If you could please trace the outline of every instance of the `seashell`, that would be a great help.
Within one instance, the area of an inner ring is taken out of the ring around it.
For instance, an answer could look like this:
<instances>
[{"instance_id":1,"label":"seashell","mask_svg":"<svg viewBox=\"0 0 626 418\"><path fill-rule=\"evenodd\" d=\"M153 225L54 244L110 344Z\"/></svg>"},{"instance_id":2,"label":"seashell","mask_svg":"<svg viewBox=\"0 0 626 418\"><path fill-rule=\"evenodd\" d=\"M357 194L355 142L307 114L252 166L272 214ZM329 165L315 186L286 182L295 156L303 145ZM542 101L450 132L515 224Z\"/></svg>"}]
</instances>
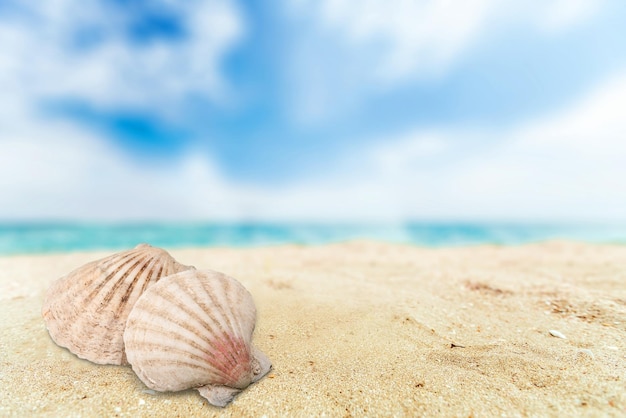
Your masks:
<instances>
[{"instance_id":1,"label":"seashell","mask_svg":"<svg viewBox=\"0 0 626 418\"><path fill-rule=\"evenodd\" d=\"M564 334L557 330L549 330L549 333L551 336L563 339L566 339L566 337Z\"/></svg>"},{"instance_id":2,"label":"seashell","mask_svg":"<svg viewBox=\"0 0 626 418\"><path fill-rule=\"evenodd\" d=\"M135 302L146 289L162 277L193 268L180 264L165 250L141 243L134 249L118 253L82 266L59 279L50 286L45 297L42 312L45 323L51 337L59 346L66 347L77 356L99 364L127 364L124 350L123 335L126 320Z\"/></svg>"},{"instance_id":3,"label":"seashell","mask_svg":"<svg viewBox=\"0 0 626 418\"><path fill-rule=\"evenodd\" d=\"M136 374L149 388L159 391L178 391L194 388L213 405L222 407L227 405L239 392L260 379L272 368L268 358L251 344L256 318L256 309L251 295L238 281L224 274L209 270L195 270L180 273L164 278L150 288L139 298L129 316L124 334L127 358Z\"/></svg>"}]
</instances>

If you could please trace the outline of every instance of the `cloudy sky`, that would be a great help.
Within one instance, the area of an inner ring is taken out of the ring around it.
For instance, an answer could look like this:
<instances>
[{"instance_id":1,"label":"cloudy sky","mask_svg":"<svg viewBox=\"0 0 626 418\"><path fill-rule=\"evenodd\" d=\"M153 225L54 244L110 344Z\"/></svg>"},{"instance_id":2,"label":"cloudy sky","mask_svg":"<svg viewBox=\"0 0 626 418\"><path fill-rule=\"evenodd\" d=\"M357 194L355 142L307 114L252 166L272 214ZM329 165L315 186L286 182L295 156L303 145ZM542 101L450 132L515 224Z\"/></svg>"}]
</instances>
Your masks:
<instances>
[{"instance_id":1,"label":"cloudy sky","mask_svg":"<svg viewBox=\"0 0 626 418\"><path fill-rule=\"evenodd\" d=\"M304 220L323 221L482 220L527 221L581 220L612 221L626 218L626 2L604 0L467 0L463 1L395 0L146 1L0 0L0 220Z\"/></svg>"}]
</instances>

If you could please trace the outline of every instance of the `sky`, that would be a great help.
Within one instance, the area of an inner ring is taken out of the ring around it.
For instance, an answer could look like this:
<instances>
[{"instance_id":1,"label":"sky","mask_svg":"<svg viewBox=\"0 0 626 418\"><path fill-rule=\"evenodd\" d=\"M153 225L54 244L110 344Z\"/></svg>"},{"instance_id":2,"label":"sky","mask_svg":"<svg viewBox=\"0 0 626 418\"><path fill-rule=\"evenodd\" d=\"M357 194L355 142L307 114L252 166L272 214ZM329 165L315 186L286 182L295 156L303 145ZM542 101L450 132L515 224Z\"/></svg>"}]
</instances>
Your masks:
<instances>
[{"instance_id":1,"label":"sky","mask_svg":"<svg viewBox=\"0 0 626 418\"><path fill-rule=\"evenodd\" d=\"M462 2L419 0L296 0L242 1L0 0L0 221L241 221L386 222L425 221L620 222L626 219L626 3L620 0L466 0Z\"/></svg>"}]
</instances>

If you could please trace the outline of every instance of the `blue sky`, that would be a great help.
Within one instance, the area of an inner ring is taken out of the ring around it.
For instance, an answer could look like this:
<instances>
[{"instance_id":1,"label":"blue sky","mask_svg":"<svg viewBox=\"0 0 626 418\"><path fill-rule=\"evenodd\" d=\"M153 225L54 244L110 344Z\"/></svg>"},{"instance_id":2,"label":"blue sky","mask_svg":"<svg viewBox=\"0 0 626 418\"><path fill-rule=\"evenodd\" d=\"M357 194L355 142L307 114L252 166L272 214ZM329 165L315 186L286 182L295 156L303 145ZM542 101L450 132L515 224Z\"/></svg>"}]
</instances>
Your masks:
<instances>
[{"instance_id":1,"label":"blue sky","mask_svg":"<svg viewBox=\"0 0 626 418\"><path fill-rule=\"evenodd\" d=\"M568 0L521 1L473 0L462 2L345 0L245 2L227 1L93 1L57 0L44 2L0 0L0 161L0 220L299 220L326 221L480 220L527 221L578 220L612 221L626 218L626 55L626 5L621 1Z\"/></svg>"}]
</instances>

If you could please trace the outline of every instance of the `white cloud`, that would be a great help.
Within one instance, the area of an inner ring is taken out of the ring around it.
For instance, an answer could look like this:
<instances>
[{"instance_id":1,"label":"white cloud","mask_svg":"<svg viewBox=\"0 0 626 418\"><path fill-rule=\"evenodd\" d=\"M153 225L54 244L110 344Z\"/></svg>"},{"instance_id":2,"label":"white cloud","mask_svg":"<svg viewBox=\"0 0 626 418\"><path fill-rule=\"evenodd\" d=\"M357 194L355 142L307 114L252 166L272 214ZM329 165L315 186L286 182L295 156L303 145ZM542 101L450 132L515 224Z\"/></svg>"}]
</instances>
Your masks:
<instances>
[{"instance_id":1,"label":"white cloud","mask_svg":"<svg viewBox=\"0 0 626 418\"><path fill-rule=\"evenodd\" d=\"M0 207L0 219L86 219L104 220L137 219L237 219L242 217L250 199L255 199L255 194L244 185L233 185L223 178L212 161L203 154L190 151L181 157L158 163L139 163L131 159L121 150L109 144L105 139L62 122L53 122L42 128L23 129L19 134L15 133L10 140L3 140L0 156L0 193L3 203Z\"/></svg>"},{"instance_id":2,"label":"white cloud","mask_svg":"<svg viewBox=\"0 0 626 418\"><path fill-rule=\"evenodd\" d=\"M82 2L75 0L56 0L46 2L28 1L20 2L21 14L3 16L0 27L0 70L0 88L3 92L0 108L12 106L32 106L47 98L72 98L85 100L93 105L104 107L137 107L157 113L171 112L189 94L203 95L217 101L226 100L226 83L221 74L219 66L223 56L241 37L245 29L238 10L233 3L225 0L184 2L177 6L189 36L180 42L155 42L141 45L130 42L124 38L124 25L122 16L105 7L104 2ZM75 44L82 39L76 34L82 31L96 31L103 41L90 48L77 48Z\"/></svg>"},{"instance_id":3,"label":"white cloud","mask_svg":"<svg viewBox=\"0 0 626 418\"><path fill-rule=\"evenodd\" d=\"M626 123L621 110L626 108L626 75L602 84L564 109L506 130L455 131L445 128L422 130L418 129L403 135L372 141L375 145L361 151L353 150L346 158L345 171L340 168L326 173L326 179L318 179L262 194L254 212L257 217L274 219L355 220L376 220L393 221L410 219L441 220L496 220L565 221L588 220L597 221L626 220L626 141Z\"/></svg>"},{"instance_id":4,"label":"white cloud","mask_svg":"<svg viewBox=\"0 0 626 418\"><path fill-rule=\"evenodd\" d=\"M482 40L499 36L510 27L526 30L538 29L545 37L591 19L603 6L604 2L591 0L533 0L522 2L499 0L434 1L424 0L324 0L318 1L303 0L290 3L288 16L294 20L293 54L285 65L288 73L290 99L295 105L292 109L295 118L302 123L313 123L335 116L348 108L353 107L370 94L417 80L431 80L444 77Z\"/></svg>"},{"instance_id":5,"label":"white cloud","mask_svg":"<svg viewBox=\"0 0 626 418\"><path fill-rule=\"evenodd\" d=\"M403 78L411 75L415 72L428 73L450 65L451 61L467 47L481 30L490 14L493 1L487 0L469 0L464 2L442 1L399 1L391 2L372 0L355 2L347 0L327 0L322 3L320 15L324 26L344 37L350 45L356 46L373 42L382 42L382 46L386 51L382 55L378 66L375 70L376 76L385 79Z\"/></svg>"},{"instance_id":6,"label":"white cloud","mask_svg":"<svg viewBox=\"0 0 626 418\"><path fill-rule=\"evenodd\" d=\"M412 140L392 141L395 145L386 145L397 158L397 163L391 166L377 164L378 170L372 173L373 178L386 180L385 194L393 189L398 196L413 195L407 202L413 216L436 218L451 216L455 218L544 219L559 220L587 218L595 220L626 219L626 163L626 122L620 109L626 108L626 75L611 80L599 86L566 108L537 120L533 120L506 131L462 132L441 131L436 135L438 145L435 153L418 159L412 157L420 145L432 141L432 133L415 133ZM481 144L481 149L468 149L468 143ZM430 207L425 207L423 201L431 202ZM482 139L473 141L471 137Z\"/></svg>"},{"instance_id":7,"label":"white cloud","mask_svg":"<svg viewBox=\"0 0 626 418\"><path fill-rule=\"evenodd\" d=\"M208 158L202 159L192 154L172 161L167 167L142 165L111 144L110 138L99 136L68 121L56 120L42 116L40 106L48 99L78 99L97 107L112 109L137 108L164 117L175 115L180 104L190 94L203 96L218 102L228 99L228 86L219 70L223 56L243 34L245 28L235 3L225 0L177 3L176 10L180 12L190 36L181 42L156 42L140 45L124 39L123 15L116 15L101 2L81 2L74 0L53 0L45 2L23 1L10 13L0 16L0 112L0 219L62 218L66 219L183 218L206 218L237 217L249 198L244 185L233 192ZM91 49L75 48L76 32L86 28L99 30L103 40Z\"/></svg>"},{"instance_id":8,"label":"white cloud","mask_svg":"<svg viewBox=\"0 0 626 418\"><path fill-rule=\"evenodd\" d=\"M604 6L605 0L553 0L549 1L530 2L526 6L531 19L542 29L549 32L556 32L564 30L583 22L590 20Z\"/></svg>"},{"instance_id":9,"label":"white cloud","mask_svg":"<svg viewBox=\"0 0 626 418\"><path fill-rule=\"evenodd\" d=\"M381 46L380 60L374 70L376 77L393 80L422 75L432 75L444 71L463 55L476 41L497 23L501 25L511 22L523 23L527 21L549 30L560 30L589 19L602 7L602 1L588 0L542 0L519 2L496 0L469 0L462 2L447 0L440 1L418 0L365 0L361 1L347 0L324 0L318 1L299 1L293 8L296 13L308 14L312 11L317 20L316 30L332 32L339 42L345 42L353 48L370 47L378 42Z\"/></svg>"},{"instance_id":10,"label":"white cloud","mask_svg":"<svg viewBox=\"0 0 626 418\"><path fill-rule=\"evenodd\" d=\"M91 10L68 0L55 0L36 10L43 22L30 33L17 23L0 25L0 85L4 94L0 97L0 219L64 218L69 219L296 219L329 220L486 218L516 219L531 218L624 218L626 211L626 163L626 125L621 110L626 108L626 77L617 78L591 92L570 107L506 131L458 132L442 127L425 131L417 129L397 137L383 138L368 149L354 150L346 158L346 168L338 167L323 176L278 188L254 186L228 180L205 152L191 151L164 164L140 164L101 137L66 122L41 119L32 105L48 95L72 93L103 106L138 105L161 111L163 100L177 101L185 92L196 89L219 98L223 87L217 66L222 53L240 35L239 19L227 3L217 3L215 14L208 9L187 15L201 35L179 50L158 44L143 51L120 41L112 41L86 56L74 55L60 45L69 26L63 19L91 19ZM411 58L412 50L426 44L427 35L404 34L412 28L398 15L396 28L367 14L344 29L351 43L364 42L378 32L391 39L400 38L396 52ZM354 97L342 97L343 79L356 91L386 70L376 66L368 74L368 59L349 55L344 58L366 73L352 78L350 72L320 92L310 111L325 112L328 98L351 101ZM490 11L485 9L462 25L468 38L457 42L454 33L432 39L448 46L451 62L467 47ZM329 24L340 26L347 12L339 1L328 13ZM309 49L300 50L304 57L319 46L313 38ZM324 75L310 88L328 86ZM452 29L457 24L440 16ZM569 24L584 17L568 18ZM383 7L371 9L384 14ZM480 2L484 9L492 2ZM408 60L408 66L422 64Z\"/></svg>"},{"instance_id":11,"label":"white cloud","mask_svg":"<svg viewBox=\"0 0 626 418\"><path fill-rule=\"evenodd\" d=\"M621 159L626 153L626 122L623 116L623 109L626 109L626 76L613 78L590 92L588 96L568 108L548 117L544 117L535 121L516 135L515 141L522 146L553 153L564 152L574 155L606 159L617 158Z\"/></svg>"},{"instance_id":12,"label":"white cloud","mask_svg":"<svg viewBox=\"0 0 626 418\"><path fill-rule=\"evenodd\" d=\"M394 221L407 219L566 220L586 219L599 220L624 219L626 211L626 167L624 163L626 126L620 110L626 108L626 80L625 76L601 85L572 105L553 114L504 131L450 131L445 128L413 131L347 155L345 165L308 181L300 181L280 188L255 186L235 182L224 177L218 166L202 153L190 150L180 158L173 158L165 164L138 164L103 139L59 122L42 128L32 127L4 142L0 160L0 193L3 197L0 218L138 219L317 220L379 220Z\"/></svg>"}]
</instances>

